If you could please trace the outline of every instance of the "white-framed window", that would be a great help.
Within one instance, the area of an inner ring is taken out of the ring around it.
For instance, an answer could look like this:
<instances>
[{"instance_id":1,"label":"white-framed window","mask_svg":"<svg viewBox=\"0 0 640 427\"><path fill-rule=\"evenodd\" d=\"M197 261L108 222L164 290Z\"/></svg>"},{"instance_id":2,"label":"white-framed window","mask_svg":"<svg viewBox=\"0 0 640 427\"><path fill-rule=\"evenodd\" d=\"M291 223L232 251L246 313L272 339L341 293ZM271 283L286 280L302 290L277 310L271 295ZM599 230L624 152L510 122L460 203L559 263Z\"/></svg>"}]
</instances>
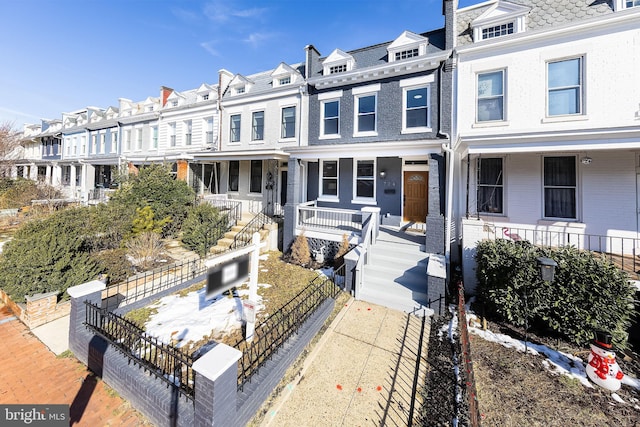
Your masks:
<instances>
[{"instance_id":1,"label":"white-framed window","mask_svg":"<svg viewBox=\"0 0 640 427\"><path fill-rule=\"evenodd\" d=\"M76 187L81 186L82 182L82 166L78 165L76 166L75 167L75 185Z\"/></svg>"},{"instance_id":2,"label":"white-framed window","mask_svg":"<svg viewBox=\"0 0 640 427\"><path fill-rule=\"evenodd\" d=\"M172 108L173 107L177 107L178 106L178 102L177 100L173 100L171 103Z\"/></svg>"},{"instance_id":3,"label":"white-framed window","mask_svg":"<svg viewBox=\"0 0 640 427\"><path fill-rule=\"evenodd\" d=\"M98 135L94 134L93 136L92 134L92 149L94 154L98 153L99 152L98 139Z\"/></svg>"},{"instance_id":4,"label":"white-framed window","mask_svg":"<svg viewBox=\"0 0 640 427\"><path fill-rule=\"evenodd\" d=\"M177 123L173 122L169 124L169 135L170 147L175 147L176 145L176 124Z\"/></svg>"},{"instance_id":5,"label":"white-framed window","mask_svg":"<svg viewBox=\"0 0 640 427\"><path fill-rule=\"evenodd\" d=\"M577 219L577 169L575 156L545 156L543 159L543 178L544 200L544 218Z\"/></svg>"},{"instance_id":6,"label":"white-framed window","mask_svg":"<svg viewBox=\"0 0 640 427\"><path fill-rule=\"evenodd\" d=\"M616 11L617 11L635 7L640 7L640 0L614 0L613 3L615 12Z\"/></svg>"},{"instance_id":7,"label":"white-framed window","mask_svg":"<svg viewBox=\"0 0 640 427\"><path fill-rule=\"evenodd\" d=\"M236 95L240 94L244 94L246 90L245 86L237 86L235 90Z\"/></svg>"},{"instance_id":8,"label":"white-framed window","mask_svg":"<svg viewBox=\"0 0 640 427\"><path fill-rule=\"evenodd\" d=\"M577 57L556 61L551 61L547 63L547 116L574 115L583 114L583 57Z\"/></svg>"},{"instance_id":9,"label":"white-framed window","mask_svg":"<svg viewBox=\"0 0 640 427\"><path fill-rule=\"evenodd\" d=\"M106 153L106 135L107 134L103 133L101 134L100 135L100 152L102 153Z\"/></svg>"},{"instance_id":10,"label":"white-framed window","mask_svg":"<svg viewBox=\"0 0 640 427\"><path fill-rule=\"evenodd\" d=\"M256 111L252 113L252 141L260 141L264 140L264 111Z\"/></svg>"},{"instance_id":11,"label":"white-framed window","mask_svg":"<svg viewBox=\"0 0 640 427\"><path fill-rule=\"evenodd\" d=\"M376 163L374 159L354 159L353 193L354 197L353 203L368 203L375 202L375 191L376 187L375 178Z\"/></svg>"},{"instance_id":12,"label":"white-framed window","mask_svg":"<svg viewBox=\"0 0 640 427\"><path fill-rule=\"evenodd\" d=\"M127 151L131 151L132 147L131 146L132 143L131 138L131 130L129 129L128 128L125 132L125 142L124 140L125 146L125 150Z\"/></svg>"},{"instance_id":13,"label":"white-framed window","mask_svg":"<svg viewBox=\"0 0 640 427\"><path fill-rule=\"evenodd\" d=\"M202 100L205 101L209 100L209 94L205 94L202 96Z\"/></svg>"},{"instance_id":14,"label":"white-framed window","mask_svg":"<svg viewBox=\"0 0 640 427\"><path fill-rule=\"evenodd\" d=\"M66 149L66 154L68 157L71 153L71 141L72 140L68 139L65 141Z\"/></svg>"},{"instance_id":15,"label":"white-framed window","mask_svg":"<svg viewBox=\"0 0 640 427\"><path fill-rule=\"evenodd\" d=\"M319 189L320 199L332 201L337 201L339 198L339 160L320 160L320 187Z\"/></svg>"},{"instance_id":16,"label":"white-framed window","mask_svg":"<svg viewBox=\"0 0 640 427\"><path fill-rule=\"evenodd\" d=\"M230 115L230 142L240 142L241 134L241 114Z\"/></svg>"},{"instance_id":17,"label":"white-framed window","mask_svg":"<svg viewBox=\"0 0 640 427\"><path fill-rule=\"evenodd\" d=\"M153 149L157 149L158 147L158 126L152 126L151 129L151 140L150 147Z\"/></svg>"},{"instance_id":18,"label":"white-framed window","mask_svg":"<svg viewBox=\"0 0 640 427\"><path fill-rule=\"evenodd\" d=\"M280 86L285 85L287 85L291 83L291 76L287 76L279 79L279 84Z\"/></svg>"},{"instance_id":19,"label":"white-framed window","mask_svg":"<svg viewBox=\"0 0 640 427\"><path fill-rule=\"evenodd\" d=\"M296 134L295 132L296 124L296 106L290 106L282 108L282 120L281 137L282 139L291 138L295 138Z\"/></svg>"},{"instance_id":20,"label":"white-framed window","mask_svg":"<svg viewBox=\"0 0 640 427\"><path fill-rule=\"evenodd\" d=\"M430 87L429 83L433 81L433 75L409 79L400 82L403 92L403 96L402 100L403 104L402 129L402 133L409 133L426 132L431 130L430 111Z\"/></svg>"},{"instance_id":21,"label":"white-framed window","mask_svg":"<svg viewBox=\"0 0 640 427\"><path fill-rule=\"evenodd\" d=\"M81 138L81 154L84 155L86 154L87 150L87 142L86 137L84 134Z\"/></svg>"},{"instance_id":22,"label":"white-framed window","mask_svg":"<svg viewBox=\"0 0 640 427\"><path fill-rule=\"evenodd\" d=\"M340 136L340 99L332 99L330 100L321 101L321 124L320 137L336 137Z\"/></svg>"},{"instance_id":23,"label":"white-framed window","mask_svg":"<svg viewBox=\"0 0 640 427\"><path fill-rule=\"evenodd\" d=\"M504 169L503 158L479 158L477 162L477 212L491 214L504 214Z\"/></svg>"},{"instance_id":24,"label":"white-framed window","mask_svg":"<svg viewBox=\"0 0 640 427\"><path fill-rule=\"evenodd\" d=\"M142 150L143 138L143 129L141 128L137 128L136 131L136 145L135 147L136 151L140 151Z\"/></svg>"},{"instance_id":25,"label":"white-framed window","mask_svg":"<svg viewBox=\"0 0 640 427\"><path fill-rule=\"evenodd\" d=\"M504 70L490 71L492 72L480 73L477 76L477 97L476 122L499 121L505 121L504 106L504 95L505 91L504 78L505 74Z\"/></svg>"},{"instance_id":26,"label":"white-framed window","mask_svg":"<svg viewBox=\"0 0 640 427\"><path fill-rule=\"evenodd\" d=\"M73 140L73 155L77 155L78 153L78 141L77 137L74 137Z\"/></svg>"},{"instance_id":27,"label":"white-framed window","mask_svg":"<svg viewBox=\"0 0 640 427\"><path fill-rule=\"evenodd\" d=\"M347 64L345 63L346 64L342 64L331 66L329 68L329 74L333 74L345 72L347 71Z\"/></svg>"},{"instance_id":28,"label":"white-framed window","mask_svg":"<svg viewBox=\"0 0 640 427\"><path fill-rule=\"evenodd\" d=\"M154 110L154 106L152 105L148 105L146 108L146 112L153 112Z\"/></svg>"},{"instance_id":29,"label":"white-framed window","mask_svg":"<svg viewBox=\"0 0 640 427\"><path fill-rule=\"evenodd\" d=\"M252 193L262 193L262 160L251 160L250 167L250 187L249 191Z\"/></svg>"},{"instance_id":30,"label":"white-framed window","mask_svg":"<svg viewBox=\"0 0 640 427\"><path fill-rule=\"evenodd\" d=\"M213 144L214 140L214 118L209 116L206 120L206 131L205 140L207 144Z\"/></svg>"},{"instance_id":31,"label":"white-framed window","mask_svg":"<svg viewBox=\"0 0 640 427\"><path fill-rule=\"evenodd\" d=\"M63 165L61 169L61 184L65 186L69 186L70 185L71 177L71 166L69 165Z\"/></svg>"},{"instance_id":32,"label":"white-framed window","mask_svg":"<svg viewBox=\"0 0 640 427\"><path fill-rule=\"evenodd\" d=\"M115 153L117 149L118 135L117 130L116 132L115 130L111 132L111 152L114 153Z\"/></svg>"},{"instance_id":33,"label":"white-framed window","mask_svg":"<svg viewBox=\"0 0 640 427\"><path fill-rule=\"evenodd\" d=\"M482 40L498 37L514 33L515 22L508 22L510 23L498 24L499 25L483 28L482 29Z\"/></svg>"},{"instance_id":34,"label":"white-framed window","mask_svg":"<svg viewBox=\"0 0 640 427\"><path fill-rule=\"evenodd\" d=\"M355 131L354 136L370 135L375 135L377 128L377 93L372 94L362 95L355 97L355 103L356 107L355 111L356 115L355 122Z\"/></svg>"},{"instance_id":35,"label":"white-framed window","mask_svg":"<svg viewBox=\"0 0 640 427\"><path fill-rule=\"evenodd\" d=\"M184 122L185 134L185 145L190 146L188 145L192 145L192 120L187 120Z\"/></svg>"},{"instance_id":36,"label":"white-framed window","mask_svg":"<svg viewBox=\"0 0 640 427\"><path fill-rule=\"evenodd\" d=\"M395 52L395 61L411 58L419 56L419 48L411 48L413 49L402 50L404 51Z\"/></svg>"}]
</instances>

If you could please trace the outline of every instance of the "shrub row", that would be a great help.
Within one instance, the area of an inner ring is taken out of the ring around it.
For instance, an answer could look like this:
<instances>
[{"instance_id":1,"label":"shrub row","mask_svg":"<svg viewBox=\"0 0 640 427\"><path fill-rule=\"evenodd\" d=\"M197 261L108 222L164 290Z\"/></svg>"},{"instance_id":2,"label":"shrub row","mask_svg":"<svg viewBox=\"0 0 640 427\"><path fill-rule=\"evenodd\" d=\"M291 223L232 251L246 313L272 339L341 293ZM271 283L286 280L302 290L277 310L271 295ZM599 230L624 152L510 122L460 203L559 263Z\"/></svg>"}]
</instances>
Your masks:
<instances>
[{"instance_id":1,"label":"shrub row","mask_svg":"<svg viewBox=\"0 0 640 427\"><path fill-rule=\"evenodd\" d=\"M476 258L477 266L476 273L478 281L477 299L486 315L506 321L518 326L533 325L537 333L551 332L579 345L585 345L593 339L595 329L603 329L612 333L616 345L621 348L625 347L630 318L634 313L633 305L635 289L630 283L626 274L599 254L580 250L573 247L549 248L539 248L526 241L515 242L503 239L484 241L477 246ZM540 256L556 260L555 278L552 282L541 281L537 260Z\"/></svg>"}]
</instances>

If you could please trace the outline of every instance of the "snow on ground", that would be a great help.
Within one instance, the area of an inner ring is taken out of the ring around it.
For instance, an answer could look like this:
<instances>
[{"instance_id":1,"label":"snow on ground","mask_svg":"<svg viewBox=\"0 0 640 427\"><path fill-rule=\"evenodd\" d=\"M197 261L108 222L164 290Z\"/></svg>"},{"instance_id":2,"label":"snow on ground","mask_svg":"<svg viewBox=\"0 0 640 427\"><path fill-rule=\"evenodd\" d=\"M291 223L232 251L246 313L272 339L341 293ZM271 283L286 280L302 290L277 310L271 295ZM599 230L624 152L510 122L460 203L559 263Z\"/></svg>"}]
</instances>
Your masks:
<instances>
[{"instance_id":1,"label":"snow on ground","mask_svg":"<svg viewBox=\"0 0 640 427\"><path fill-rule=\"evenodd\" d=\"M175 346L180 348L191 342L196 342L212 334L223 334L228 331L241 328L243 321L243 313L242 296L248 296L249 292L247 288L240 289L231 295L218 295L210 300L205 299L206 290L204 284L202 289L191 292L182 297L176 294L164 297L149 307L157 309L157 313L152 315L145 325L146 332L165 343L177 342ZM259 295L256 310L264 309ZM258 284L258 288L271 286L266 284Z\"/></svg>"},{"instance_id":2,"label":"snow on ground","mask_svg":"<svg viewBox=\"0 0 640 427\"><path fill-rule=\"evenodd\" d=\"M529 354L537 355L542 354L547 358L542 362L544 366L553 373L565 375L577 379L586 387L593 387L586 374L585 365L584 361L579 357L554 350L546 346L528 342L526 346L527 352ZM475 327L470 324L469 331L486 340L498 343L508 348L512 348L521 352L525 351L525 342L506 335ZM640 390L640 380L625 374L622 380L622 383ZM467 311L467 319L478 319L472 312ZM617 394L613 393L612 396L615 400L621 401L622 400Z\"/></svg>"}]
</instances>

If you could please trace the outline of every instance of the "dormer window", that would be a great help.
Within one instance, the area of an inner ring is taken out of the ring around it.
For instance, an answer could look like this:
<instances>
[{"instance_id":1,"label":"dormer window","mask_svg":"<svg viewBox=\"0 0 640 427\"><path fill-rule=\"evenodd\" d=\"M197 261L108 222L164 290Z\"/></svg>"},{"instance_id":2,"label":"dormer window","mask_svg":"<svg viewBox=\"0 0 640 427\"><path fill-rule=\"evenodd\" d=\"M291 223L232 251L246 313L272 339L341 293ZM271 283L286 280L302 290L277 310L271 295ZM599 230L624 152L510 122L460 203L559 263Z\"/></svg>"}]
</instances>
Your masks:
<instances>
[{"instance_id":1,"label":"dormer window","mask_svg":"<svg viewBox=\"0 0 640 427\"><path fill-rule=\"evenodd\" d=\"M154 106L153 105L149 105L146 107L146 111L148 112L152 112L154 110Z\"/></svg>"},{"instance_id":2,"label":"dormer window","mask_svg":"<svg viewBox=\"0 0 640 427\"><path fill-rule=\"evenodd\" d=\"M236 94L241 94L245 93L245 86L240 86L236 88L235 91Z\"/></svg>"},{"instance_id":3,"label":"dormer window","mask_svg":"<svg viewBox=\"0 0 640 427\"><path fill-rule=\"evenodd\" d=\"M479 41L491 39L525 31L525 18L531 8L503 1L499 1L470 23L473 30L473 37L474 41Z\"/></svg>"},{"instance_id":4,"label":"dormer window","mask_svg":"<svg viewBox=\"0 0 640 427\"><path fill-rule=\"evenodd\" d=\"M405 30L401 35L392 42L387 48L389 62L399 61L424 55L427 54L428 38Z\"/></svg>"},{"instance_id":5,"label":"dormer window","mask_svg":"<svg viewBox=\"0 0 640 427\"><path fill-rule=\"evenodd\" d=\"M171 106L173 107L177 107L178 106L178 102L179 101L175 100L171 102Z\"/></svg>"},{"instance_id":6,"label":"dormer window","mask_svg":"<svg viewBox=\"0 0 640 427\"><path fill-rule=\"evenodd\" d=\"M205 101L209 100L209 94L206 94L202 96L202 100Z\"/></svg>"},{"instance_id":7,"label":"dormer window","mask_svg":"<svg viewBox=\"0 0 640 427\"><path fill-rule=\"evenodd\" d=\"M632 0L630 1L626 1L625 4L626 8L629 8L636 7L640 6L640 0Z\"/></svg>"},{"instance_id":8,"label":"dormer window","mask_svg":"<svg viewBox=\"0 0 640 427\"><path fill-rule=\"evenodd\" d=\"M291 77L289 76L285 76L287 77L280 78L279 81L279 85L287 85L291 83Z\"/></svg>"},{"instance_id":9,"label":"dormer window","mask_svg":"<svg viewBox=\"0 0 640 427\"><path fill-rule=\"evenodd\" d=\"M329 67L329 74L333 74L345 72L347 71L347 66L346 64L342 64L340 65Z\"/></svg>"},{"instance_id":10,"label":"dormer window","mask_svg":"<svg viewBox=\"0 0 640 427\"><path fill-rule=\"evenodd\" d=\"M279 64L279 65L271 74L272 81L273 87L276 87L288 85L298 80L298 73L295 69L283 62Z\"/></svg>"},{"instance_id":11,"label":"dormer window","mask_svg":"<svg viewBox=\"0 0 640 427\"><path fill-rule=\"evenodd\" d=\"M396 52L395 55L395 59L396 61L410 58L415 57L419 55L419 51L418 47L413 49L405 50L400 52Z\"/></svg>"},{"instance_id":12,"label":"dormer window","mask_svg":"<svg viewBox=\"0 0 640 427\"><path fill-rule=\"evenodd\" d=\"M636 7L640 7L640 0L614 0L613 4L614 6L614 10L617 11Z\"/></svg>"},{"instance_id":13,"label":"dormer window","mask_svg":"<svg viewBox=\"0 0 640 427\"><path fill-rule=\"evenodd\" d=\"M514 33L514 22L509 22L511 23L498 25L493 27L483 28L482 31L482 40L486 39L498 37L505 35Z\"/></svg>"},{"instance_id":14,"label":"dormer window","mask_svg":"<svg viewBox=\"0 0 640 427\"><path fill-rule=\"evenodd\" d=\"M323 62L323 74L326 75L341 73L351 71L355 66L355 61L352 55L346 53L339 49L335 49Z\"/></svg>"}]
</instances>

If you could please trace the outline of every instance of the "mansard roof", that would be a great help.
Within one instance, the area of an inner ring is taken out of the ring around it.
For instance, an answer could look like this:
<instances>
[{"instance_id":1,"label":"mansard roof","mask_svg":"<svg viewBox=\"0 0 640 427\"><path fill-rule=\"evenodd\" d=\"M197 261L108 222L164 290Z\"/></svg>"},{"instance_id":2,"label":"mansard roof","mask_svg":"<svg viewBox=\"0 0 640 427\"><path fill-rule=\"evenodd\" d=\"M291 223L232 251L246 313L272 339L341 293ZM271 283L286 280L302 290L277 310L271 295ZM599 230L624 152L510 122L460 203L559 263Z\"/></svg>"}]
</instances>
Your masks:
<instances>
[{"instance_id":1,"label":"mansard roof","mask_svg":"<svg viewBox=\"0 0 640 427\"><path fill-rule=\"evenodd\" d=\"M610 14L613 10L608 1L558 0L551 2L547 0L494 0L458 9L456 13L456 23L457 45L467 45L473 43L473 33L472 26L484 23L488 24L509 18L511 13L514 17L519 13L525 13L525 25L526 31L533 31L553 27L570 22L579 21L592 17Z\"/></svg>"}]
</instances>

